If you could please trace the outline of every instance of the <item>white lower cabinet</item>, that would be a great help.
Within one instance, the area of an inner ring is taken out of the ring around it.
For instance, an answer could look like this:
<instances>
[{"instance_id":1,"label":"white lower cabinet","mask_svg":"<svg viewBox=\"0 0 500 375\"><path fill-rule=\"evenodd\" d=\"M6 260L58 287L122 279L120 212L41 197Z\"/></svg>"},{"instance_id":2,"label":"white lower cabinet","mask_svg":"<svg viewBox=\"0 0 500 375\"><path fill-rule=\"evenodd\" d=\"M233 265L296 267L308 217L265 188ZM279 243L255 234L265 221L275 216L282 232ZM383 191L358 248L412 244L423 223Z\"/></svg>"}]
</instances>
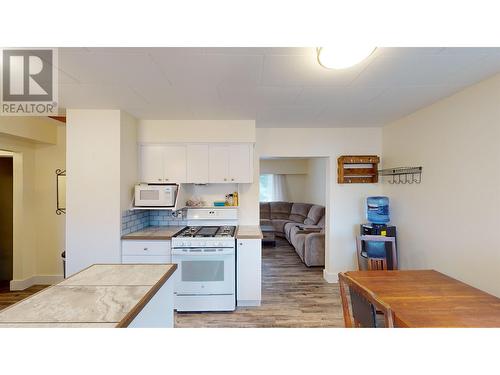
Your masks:
<instances>
[{"instance_id":1,"label":"white lower cabinet","mask_svg":"<svg viewBox=\"0 0 500 375\"><path fill-rule=\"evenodd\" d=\"M171 240L122 240L122 263L127 264L131 264L135 263L139 264L144 263L171 263Z\"/></svg>"},{"instance_id":2,"label":"white lower cabinet","mask_svg":"<svg viewBox=\"0 0 500 375\"><path fill-rule=\"evenodd\" d=\"M261 302L261 239L237 239L237 255L236 253L237 267L236 273L237 279L237 306L259 306Z\"/></svg>"}]
</instances>

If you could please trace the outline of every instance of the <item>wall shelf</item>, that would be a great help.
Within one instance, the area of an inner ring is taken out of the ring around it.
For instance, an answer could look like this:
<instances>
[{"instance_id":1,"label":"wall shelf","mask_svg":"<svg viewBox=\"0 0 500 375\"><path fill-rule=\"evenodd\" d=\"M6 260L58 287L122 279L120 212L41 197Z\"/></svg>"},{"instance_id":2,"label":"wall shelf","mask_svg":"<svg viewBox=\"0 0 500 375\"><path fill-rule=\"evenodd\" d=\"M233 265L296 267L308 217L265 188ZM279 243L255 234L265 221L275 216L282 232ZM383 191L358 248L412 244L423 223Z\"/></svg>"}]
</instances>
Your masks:
<instances>
[{"instance_id":1,"label":"wall shelf","mask_svg":"<svg viewBox=\"0 0 500 375\"><path fill-rule=\"evenodd\" d=\"M378 182L378 165L381 159L376 155L343 155L338 158L338 184L349 183L374 183Z\"/></svg>"}]
</instances>

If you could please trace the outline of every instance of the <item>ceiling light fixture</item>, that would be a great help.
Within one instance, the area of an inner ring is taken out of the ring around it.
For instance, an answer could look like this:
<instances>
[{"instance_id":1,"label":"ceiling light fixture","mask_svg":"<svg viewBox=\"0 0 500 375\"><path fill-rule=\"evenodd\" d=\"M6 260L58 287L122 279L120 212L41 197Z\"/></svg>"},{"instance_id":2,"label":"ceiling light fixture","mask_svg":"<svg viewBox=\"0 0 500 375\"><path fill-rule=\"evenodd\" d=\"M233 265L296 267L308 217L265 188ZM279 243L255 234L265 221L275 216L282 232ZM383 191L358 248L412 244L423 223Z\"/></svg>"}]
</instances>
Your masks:
<instances>
[{"instance_id":1,"label":"ceiling light fixture","mask_svg":"<svg viewBox=\"0 0 500 375\"><path fill-rule=\"evenodd\" d=\"M367 58L375 51L376 47L357 46L352 46L323 47L317 48L317 59L319 64L326 69L345 69L357 64Z\"/></svg>"}]
</instances>

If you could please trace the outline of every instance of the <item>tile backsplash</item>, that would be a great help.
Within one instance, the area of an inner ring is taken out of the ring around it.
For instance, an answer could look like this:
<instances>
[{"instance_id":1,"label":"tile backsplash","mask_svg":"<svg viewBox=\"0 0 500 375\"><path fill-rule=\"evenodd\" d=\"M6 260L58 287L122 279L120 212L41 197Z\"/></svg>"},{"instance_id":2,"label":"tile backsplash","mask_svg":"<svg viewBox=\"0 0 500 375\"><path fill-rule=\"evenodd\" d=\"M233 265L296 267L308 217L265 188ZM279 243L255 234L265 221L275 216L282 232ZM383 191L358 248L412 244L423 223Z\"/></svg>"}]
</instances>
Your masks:
<instances>
[{"instance_id":1,"label":"tile backsplash","mask_svg":"<svg viewBox=\"0 0 500 375\"><path fill-rule=\"evenodd\" d=\"M170 210L127 210L122 213L122 219L121 234L124 235L137 231L149 226L174 226L187 225L185 218L185 211L178 211L174 213Z\"/></svg>"}]
</instances>

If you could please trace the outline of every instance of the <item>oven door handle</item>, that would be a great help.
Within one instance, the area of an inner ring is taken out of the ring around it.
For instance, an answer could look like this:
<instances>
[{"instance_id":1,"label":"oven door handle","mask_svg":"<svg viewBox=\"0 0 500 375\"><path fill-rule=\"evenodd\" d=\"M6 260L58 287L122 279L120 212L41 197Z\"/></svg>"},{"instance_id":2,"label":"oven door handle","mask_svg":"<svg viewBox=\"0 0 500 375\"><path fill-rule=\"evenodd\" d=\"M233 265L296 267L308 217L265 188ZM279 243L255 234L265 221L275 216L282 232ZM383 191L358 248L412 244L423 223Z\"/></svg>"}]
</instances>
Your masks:
<instances>
[{"instance_id":1,"label":"oven door handle","mask_svg":"<svg viewBox=\"0 0 500 375\"><path fill-rule=\"evenodd\" d=\"M172 255L179 256L197 256L201 257L210 256L220 256L231 255L235 254L234 249L222 249L214 251L192 251L188 250L186 251L178 249L172 249Z\"/></svg>"}]
</instances>

